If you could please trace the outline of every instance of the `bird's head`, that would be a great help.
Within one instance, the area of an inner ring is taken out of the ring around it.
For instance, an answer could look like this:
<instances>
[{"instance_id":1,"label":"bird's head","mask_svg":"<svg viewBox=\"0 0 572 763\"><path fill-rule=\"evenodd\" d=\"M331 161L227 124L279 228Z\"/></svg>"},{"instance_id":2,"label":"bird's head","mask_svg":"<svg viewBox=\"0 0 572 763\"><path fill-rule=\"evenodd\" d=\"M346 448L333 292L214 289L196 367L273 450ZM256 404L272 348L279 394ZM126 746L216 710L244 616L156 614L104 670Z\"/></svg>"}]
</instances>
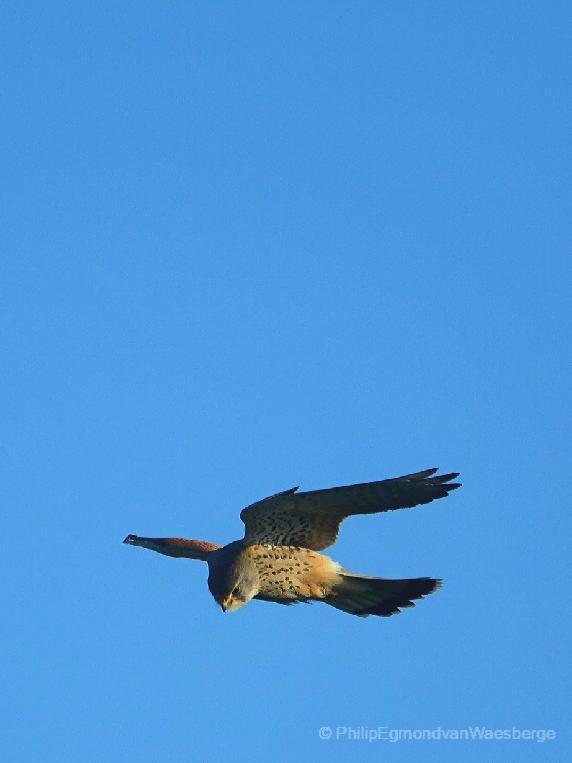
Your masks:
<instances>
[{"instance_id":1,"label":"bird's head","mask_svg":"<svg viewBox=\"0 0 572 763\"><path fill-rule=\"evenodd\" d=\"M258 573L255 566L241 555L228 564L221 560L222 563L209 565L209 572L208 585L212 595L224 612L235 611L246 604L258 593L259 587Z\"/></svg>"}]
</instances>

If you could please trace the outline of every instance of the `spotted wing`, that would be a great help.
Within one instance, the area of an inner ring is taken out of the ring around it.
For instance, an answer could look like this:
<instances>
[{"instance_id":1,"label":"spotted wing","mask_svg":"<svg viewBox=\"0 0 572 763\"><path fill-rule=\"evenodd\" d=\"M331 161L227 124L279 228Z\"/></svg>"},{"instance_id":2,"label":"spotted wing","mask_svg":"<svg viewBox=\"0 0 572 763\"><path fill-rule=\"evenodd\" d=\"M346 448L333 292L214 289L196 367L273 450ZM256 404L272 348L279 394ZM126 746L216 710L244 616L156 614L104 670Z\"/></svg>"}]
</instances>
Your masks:
<instances>
[{"instance_id":1,"label":"spotted wing","mask_svg":"<svg viewBox=\"0 0 572 763\"><path fill-rule=\"evenodd\" d=\"M460 483L452 482L459 474L455 473L436 476L437 469L430 469L400 477L373 482L298 493L296 487L261 500L245 508L240 515L245 525L245 543L250 544L285 545L300 546L320 551L335 543L341 522L348 516L382 512L425 504L448 495L450 491L460 487Z\"/></svg>"}]
</instances>

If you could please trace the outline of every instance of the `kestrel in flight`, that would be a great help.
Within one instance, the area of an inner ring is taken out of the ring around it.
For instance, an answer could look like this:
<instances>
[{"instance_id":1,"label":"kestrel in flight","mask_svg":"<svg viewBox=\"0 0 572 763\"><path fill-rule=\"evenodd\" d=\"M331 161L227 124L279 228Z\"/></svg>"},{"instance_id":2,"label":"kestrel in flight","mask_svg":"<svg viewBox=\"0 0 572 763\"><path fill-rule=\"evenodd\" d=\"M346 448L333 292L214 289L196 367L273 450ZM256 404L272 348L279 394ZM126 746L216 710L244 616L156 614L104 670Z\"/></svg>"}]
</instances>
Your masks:
<instances>
[{"instance_id":1,"label":"kestrel in flight","mask_svg":"<svg viewBox=\"0 0 572 763\"><path fill-rule=\"evenodd\" d=\"M245 537L223 547L209 542L179 538L148 538L129 534L123 543L145 547L169 556L197 559L207 562L209 569L208 586L214 598L225 612L237 610L254 598L286 605L298 602L321 601L345 612L364 617L369 615L388 616L399 613L399 608L415 606L412 600L428 595L441 585L441 581L427 577L408 579L386 579L362 575L349 571L325 555L318 553L336 542L341 522L349 516L382 512L425 504L448 495L461 485L453 481L459 473L436 475L436 468L391 479L299 493L296 487L261 500L244 509L240 516L245 525Z\"/></svg>"}]
</instances>

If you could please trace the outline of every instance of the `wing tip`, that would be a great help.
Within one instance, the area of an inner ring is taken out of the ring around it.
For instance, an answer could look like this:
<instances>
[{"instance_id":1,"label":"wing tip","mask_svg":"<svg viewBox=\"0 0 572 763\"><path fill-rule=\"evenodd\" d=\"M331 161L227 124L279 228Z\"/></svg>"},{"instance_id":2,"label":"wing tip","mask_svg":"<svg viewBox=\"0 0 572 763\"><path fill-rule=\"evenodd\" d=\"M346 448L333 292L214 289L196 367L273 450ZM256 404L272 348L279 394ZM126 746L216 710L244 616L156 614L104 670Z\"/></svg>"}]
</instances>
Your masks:
<instances>
[{"instance_id":1,"label":"wing tip","mask_svg":"<svg viewBox=\"0 0 572 763\"><path fill-rule=\"evenodd\" d=\"M460 472L453 472L435 476L439 470L439 467L435 467L424 470L406 475L405 475L404 479L410 480L423 481L425 480L433 482L444 483L448 483L452 480L460 476Z\"/></svg>"}]
</instances>

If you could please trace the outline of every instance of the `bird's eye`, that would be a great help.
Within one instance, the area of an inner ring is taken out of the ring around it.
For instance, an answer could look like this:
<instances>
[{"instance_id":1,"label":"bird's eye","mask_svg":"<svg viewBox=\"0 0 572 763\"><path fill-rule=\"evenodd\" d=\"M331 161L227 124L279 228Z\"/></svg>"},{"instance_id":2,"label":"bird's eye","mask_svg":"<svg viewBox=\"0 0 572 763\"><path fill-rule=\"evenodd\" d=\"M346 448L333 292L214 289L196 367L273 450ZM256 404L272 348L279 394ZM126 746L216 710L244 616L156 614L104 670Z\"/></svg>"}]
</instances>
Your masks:
<instances>
[{"instance_id":1,"label":"bird's eye","mask_svg":"<svg viewBox=\"0 0 572 763\"><path fill-rule=\"evenodd\" d=\"M233 589L232 594L233 596L238 594L240 589L239 588L238 586Z\"/></svg>"}]
</instances>

